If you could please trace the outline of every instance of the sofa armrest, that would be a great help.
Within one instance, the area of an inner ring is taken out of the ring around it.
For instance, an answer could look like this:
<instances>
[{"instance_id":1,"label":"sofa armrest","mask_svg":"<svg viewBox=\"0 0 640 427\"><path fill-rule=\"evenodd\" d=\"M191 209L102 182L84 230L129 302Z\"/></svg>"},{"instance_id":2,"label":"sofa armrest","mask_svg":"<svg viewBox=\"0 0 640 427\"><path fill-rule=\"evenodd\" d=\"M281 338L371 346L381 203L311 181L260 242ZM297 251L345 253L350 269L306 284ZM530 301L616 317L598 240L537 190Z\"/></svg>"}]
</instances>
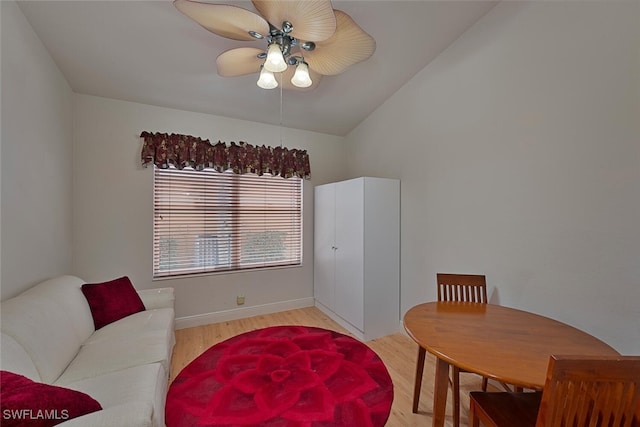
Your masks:
<instances>
[{"instance_id":1,"label":"sofa armrest","mask_svg":"<svg viewBox=\"0 0 640 427\"><path fill-rule=\"evenodd\" d=\"M137 291L144 304L146 309L174 308L174 289L170 287L165 288L151 289L139 290Z\"/></svg>"},{"instance_id":2,"label":"sofa armrest","mask_svg":"<svg viewBox=\"0 0 640 427\"><path fill-rule=\"evenodd\" d=\"M59 424L62 427L152 427L152 423L153 409L151 405L140 402L131 402L110 407L80 417L69 420Z\"/></svg>"}]
</instances>

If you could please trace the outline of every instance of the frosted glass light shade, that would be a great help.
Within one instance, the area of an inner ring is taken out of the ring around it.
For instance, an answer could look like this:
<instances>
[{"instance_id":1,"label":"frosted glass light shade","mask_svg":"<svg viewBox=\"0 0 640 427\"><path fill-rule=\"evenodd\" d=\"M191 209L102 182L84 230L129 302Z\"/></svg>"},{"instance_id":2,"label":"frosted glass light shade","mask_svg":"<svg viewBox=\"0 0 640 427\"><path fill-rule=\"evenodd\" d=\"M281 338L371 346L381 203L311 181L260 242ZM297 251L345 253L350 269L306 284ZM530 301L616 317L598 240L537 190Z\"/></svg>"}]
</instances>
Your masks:
<instances>
[{"instance_id":1,"label":"frosted glass light shade","mask_svg":"<svg viewBox=\"0 0 640 427\"><path fill-rule=\"evenodd\" d=\"M264 68L272 72L281 72L287 69L287 63L286 63L279 45L276 43L271 43L268 48L266 62L265 60Z\"/></svg>"},{"instance_id":2,"label":"frosted glass light shade","mask_svg":"<svg viewBox=\"0 0 640 427\"><path fill-rule=\"evenodd\" d=\"M304 62L299 62L296 68L295 73L290 82L295 86L302 88L308 87L312 85L312 81L309 74L307 64Z\"/></svg>"},{"instance_id":3,"label":"frosted glass light shade","mask_svg":"<svg viewBox=\"0 0 640 427\"><path fill-rule=\"evenodd\" d=\"M256 84L261 88L266 89L270 89L277 88L278 84L273 73L264 67L262 67L259 78Z\"/></svg>"}]
</instances>

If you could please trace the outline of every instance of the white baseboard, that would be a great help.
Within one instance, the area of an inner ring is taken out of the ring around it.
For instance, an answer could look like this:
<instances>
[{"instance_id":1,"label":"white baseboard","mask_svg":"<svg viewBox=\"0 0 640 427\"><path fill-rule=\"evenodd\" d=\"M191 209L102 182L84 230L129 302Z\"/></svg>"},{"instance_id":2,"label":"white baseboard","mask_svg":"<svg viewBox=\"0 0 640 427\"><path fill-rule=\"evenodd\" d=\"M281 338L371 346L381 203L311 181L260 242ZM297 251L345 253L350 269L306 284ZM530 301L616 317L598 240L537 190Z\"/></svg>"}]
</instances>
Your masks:
<instances>
[{"instance_id":1,"label":"white baseboard","mask_svg":"<svg viewBox=\"0 0 640 427\"><path fill-rule=\"evenodd\" d=\"M282 311L290 310L314 306L314 297L300 299L240 308L191 316L176 318L175 323L175 330L215 323L274 313Z\"/></svg>"}]
</instances>

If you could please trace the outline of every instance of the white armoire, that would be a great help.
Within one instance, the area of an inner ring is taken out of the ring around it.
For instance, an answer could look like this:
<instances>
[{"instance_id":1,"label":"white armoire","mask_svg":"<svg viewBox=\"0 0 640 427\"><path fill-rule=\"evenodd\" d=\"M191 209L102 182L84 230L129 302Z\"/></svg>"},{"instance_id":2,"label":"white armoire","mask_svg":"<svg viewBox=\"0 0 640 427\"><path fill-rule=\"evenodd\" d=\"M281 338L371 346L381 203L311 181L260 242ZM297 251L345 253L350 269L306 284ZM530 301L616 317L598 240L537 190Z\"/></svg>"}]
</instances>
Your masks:
<instances>
[{"instance_id":1,"label":"white armoire","mask_svg":"<svg viewBox=\"0 0 640 427\"><path fill-rule=\"evenodd\" d=\"M400 328L399 305L400 251L400 181L395 179L362 177L315 187L314 238L314 294L316 306L337 322L361 339L368 340L397 332Z\"/></svg>"}]
</instances>

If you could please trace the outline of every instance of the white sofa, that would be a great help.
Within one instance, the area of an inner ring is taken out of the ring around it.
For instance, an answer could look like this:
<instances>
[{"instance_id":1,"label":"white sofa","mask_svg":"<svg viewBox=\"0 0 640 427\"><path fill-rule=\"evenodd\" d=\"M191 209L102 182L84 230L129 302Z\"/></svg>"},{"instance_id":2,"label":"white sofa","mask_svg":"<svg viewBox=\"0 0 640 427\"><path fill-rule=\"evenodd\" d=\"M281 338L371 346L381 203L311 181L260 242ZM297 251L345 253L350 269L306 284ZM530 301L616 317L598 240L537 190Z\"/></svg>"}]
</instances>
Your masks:
<instances>
[{"instance_id":1,"label":"white sofa","mask_svg":"<svg viewBox=\"0 0 640 427\"><path fill-rule=\"evenodd\" d=\"M64 421L60 426L107 427L148 426L163 427L166 395L171 356L174 343L174 297L172 288L137 291L147 309L123 318L96 330L88 303L81 290L84 281L74 276L62 276L40 283L17 296L1 303L0 369L29 377L35 381L73 389L87 394L100 403L102 410Z\"/></svg>"}]
</instances>

